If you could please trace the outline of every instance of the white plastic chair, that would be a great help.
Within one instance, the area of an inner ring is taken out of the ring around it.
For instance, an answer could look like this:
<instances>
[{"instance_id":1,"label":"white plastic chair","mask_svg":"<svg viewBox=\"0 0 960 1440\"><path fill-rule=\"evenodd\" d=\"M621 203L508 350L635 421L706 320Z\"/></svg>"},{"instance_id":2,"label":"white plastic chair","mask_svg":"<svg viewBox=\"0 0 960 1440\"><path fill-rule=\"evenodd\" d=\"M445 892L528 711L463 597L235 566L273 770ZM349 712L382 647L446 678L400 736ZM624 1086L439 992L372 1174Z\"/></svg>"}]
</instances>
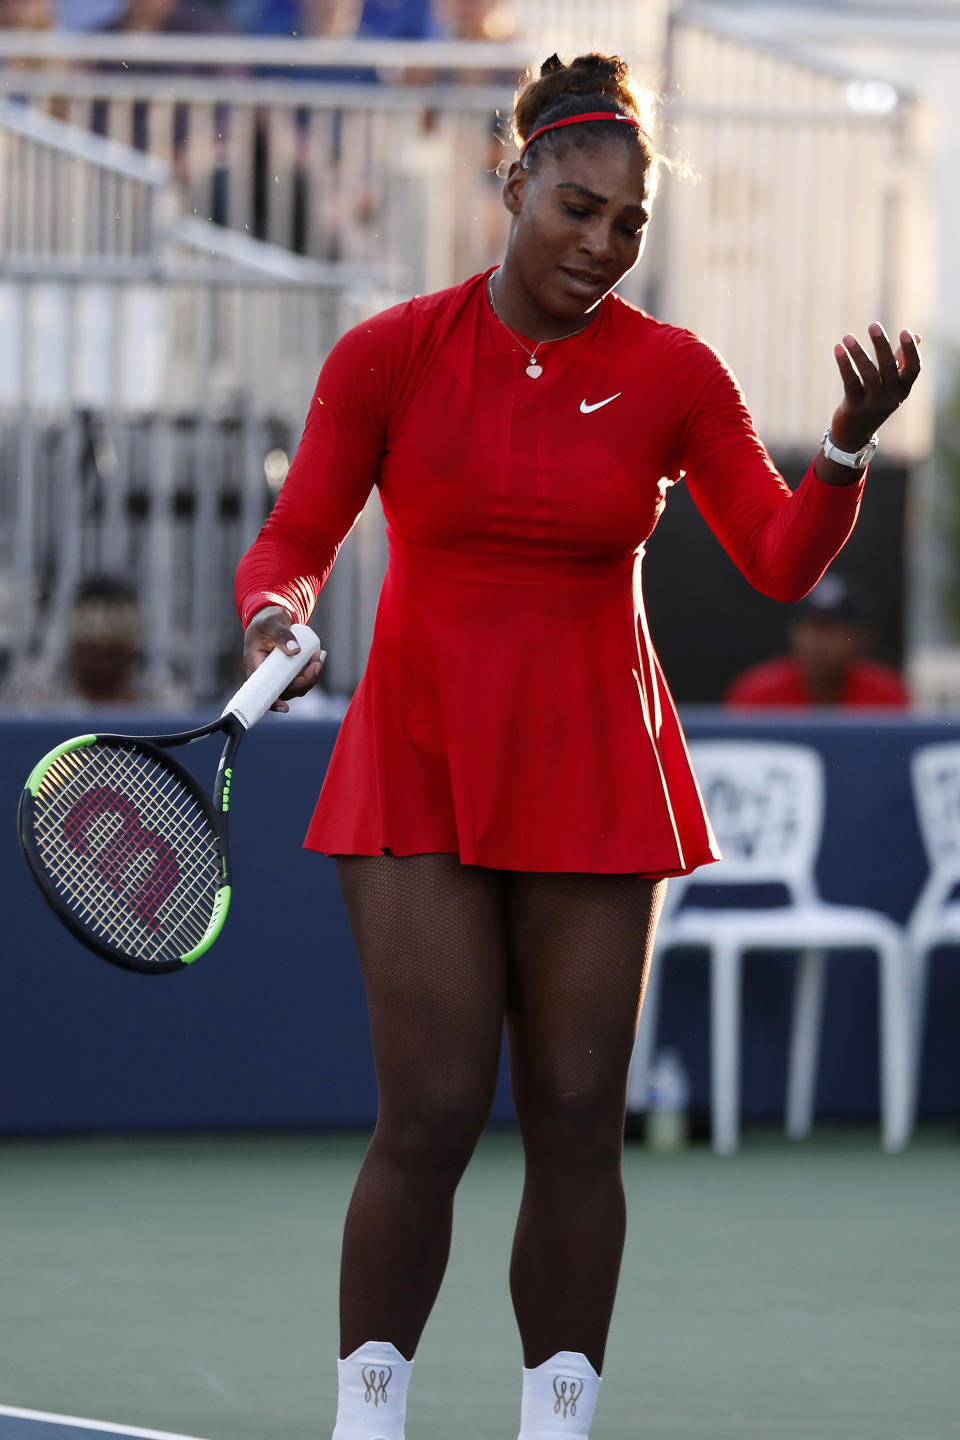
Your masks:
<instances>
[{"instance_id":1,"label":"white plastic chair","mask_svg":"<svg viewBox=\"0 0 960 1440\"><path fill-rule=\"evenodd\" d=\"M669 886L674 892L661 924L631 1066L628 1109L644 1109L659 1006L660 971L667 951L681 945L707 948L711 963L711 1059L713 1147L719 1154L737 1149L739 1127L741 982L743 957L748 951L798 951L788 1075L786 1129L793 1139L808 1135L812 1122L827 952L868 948L878 955L880 982L881 1106L885 1149L901 1150L909 1134L910 1042L911 1021L907 956L903 931L891 918L869 909L825 903L817 894L813 873L822 831L825 790L822 763L816 751L801 745L740 740L693 742L690 753L724 857L717 865ZM709 908L682 904L692 878L702 884L749 886L776 883L786 889L787 902L774 908Z\"/></svg>"},{"instance_id":2,"label":"white plastic chair","mask_svg":"<svg viewBox=\"0 0 960 1440\"><path fill-rule=\"evenodd\" d=\"M960 902L953 893L960 887L960 742L947 742L920 747L911 758L911 773L917 820L931 870L906 926L910 973L911 1005L911 1055L912 1065L908 1125L911 1129L915 1120L920 1074L929 962L932 951L941 946L960 947Z\"/></svg>"}]
</instances>

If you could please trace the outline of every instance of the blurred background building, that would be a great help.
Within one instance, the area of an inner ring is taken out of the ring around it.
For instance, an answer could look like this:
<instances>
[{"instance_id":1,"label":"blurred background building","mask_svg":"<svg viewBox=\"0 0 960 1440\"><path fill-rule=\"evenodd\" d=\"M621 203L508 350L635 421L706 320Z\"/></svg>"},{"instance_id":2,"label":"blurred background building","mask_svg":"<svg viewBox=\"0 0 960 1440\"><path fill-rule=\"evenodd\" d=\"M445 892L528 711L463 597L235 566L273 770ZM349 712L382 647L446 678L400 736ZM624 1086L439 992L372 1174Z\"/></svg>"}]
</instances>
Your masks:
<instances>
[{"instance_id":1,"label":"blurred background building","mask_svg":"<svg viewBox=\"0 0 960 1440\"><path fill-rule=\"evenodd\" d=\"M664 177L646 256L622 289L627 298L705 336L735 368L765 441L789 479L802 475L839 396L832 343L874 319L923 333L929 371L907 409L886 426L862 521L839 567L872 595L877 659L906 667L916 705L960 705L960 366L960 260L951 229L958 219L960 0L905 5L883 0L681 3L659 0L200 0L0 0L0 649L11 669L30 656L57 665L73 595L86 575L108 573L136 582L142 604L145 663L157 685L179 680L197 701L215 696L232 680L240 639L231 599L232 570L282 482L323 357L344 328L405 295L446 286L496 261L506 229L499 180L514 151L506 129L517 75L551 51L618 50L661 97L660 148L683 164ZM789 616L739 578L678 485L651 550L646 578L654 633L679 700L717 702L737 671L782 650ZM350 691L364 664L385 556L377 498L372 498L319 603L332 688Z\"/></svg>"}]
</instances>

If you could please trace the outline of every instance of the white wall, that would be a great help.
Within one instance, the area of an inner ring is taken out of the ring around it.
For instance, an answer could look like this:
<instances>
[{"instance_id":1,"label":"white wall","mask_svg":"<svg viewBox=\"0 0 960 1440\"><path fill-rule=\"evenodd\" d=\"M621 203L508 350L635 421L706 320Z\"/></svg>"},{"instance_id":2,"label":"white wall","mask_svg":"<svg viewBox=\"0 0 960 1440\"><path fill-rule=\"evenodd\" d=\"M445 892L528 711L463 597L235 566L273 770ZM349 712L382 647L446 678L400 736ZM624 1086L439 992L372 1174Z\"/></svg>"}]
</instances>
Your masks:
<instances>
[{"instance_id":1,"label":"white wall","mask_svg":"<svg viewBox=\"0 0 960 1440\"><path fill-rule=\"evenodd\" d=\"M949 0L919 5L878 0L857 0L824 5L796 0L782 0L781 4L761 3L731 4L721 0L709 9L757 32L789 39L824 60L842 63L909 88L927 102L936 124L936 148L934 214L937 304L927 342L944 361L960 348L960 81L960 2ZM941 391L952 381L950 363L935 365L936 383Z\"/></svg>"},{"instance_id":2,"label":"white wall","mask_svg":"<svg viewBox=\"0 0 960 1440\"><path fill-rule=\"evenodd\" d=\"M921 383L933 386L938 402L955 389L960 377L960 45L960 0L924 0L833 0L829 5L813 0L731 0L712 0L701 7L755 34L775 36L830 62L843 64L911 89L923 100L934 122L931 208L934 302L924 332L928 371ZM908 581L907 628L909 663L916 695L938 687L960 707L960 634L946 597L959 565L944 524L947 508L958 501L935 456L917 470L912 487L909 530L905 538ZM930 672L938 682L931 688L924 677Z\"/></svg>"}]
</instances>

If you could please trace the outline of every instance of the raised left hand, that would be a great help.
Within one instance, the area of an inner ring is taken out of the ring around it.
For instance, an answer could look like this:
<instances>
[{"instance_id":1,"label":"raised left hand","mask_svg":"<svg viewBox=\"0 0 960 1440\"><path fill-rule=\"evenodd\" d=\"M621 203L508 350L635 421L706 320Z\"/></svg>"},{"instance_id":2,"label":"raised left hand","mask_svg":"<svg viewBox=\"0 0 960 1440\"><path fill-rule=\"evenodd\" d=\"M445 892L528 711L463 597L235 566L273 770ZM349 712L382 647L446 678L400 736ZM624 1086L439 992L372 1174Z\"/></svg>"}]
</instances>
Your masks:
<instances>
[{"instance_id":1,"label":"raised left hand","mask_svg":"<svg viewBox=\"0 0 960 1440\"><path fill-rule=\"evenodd\" d=\"M847 333L835 348L835 358L843 382L844 396L831 421L830 433L834 444L842 449L856 452L868 442L874 433L906 399L921 370L920 336L906 330L900 332L900 345L895 354L882 325L874 321L868 328L876 359L870 358L855 336Z\"/></svg>"}]
</instances>

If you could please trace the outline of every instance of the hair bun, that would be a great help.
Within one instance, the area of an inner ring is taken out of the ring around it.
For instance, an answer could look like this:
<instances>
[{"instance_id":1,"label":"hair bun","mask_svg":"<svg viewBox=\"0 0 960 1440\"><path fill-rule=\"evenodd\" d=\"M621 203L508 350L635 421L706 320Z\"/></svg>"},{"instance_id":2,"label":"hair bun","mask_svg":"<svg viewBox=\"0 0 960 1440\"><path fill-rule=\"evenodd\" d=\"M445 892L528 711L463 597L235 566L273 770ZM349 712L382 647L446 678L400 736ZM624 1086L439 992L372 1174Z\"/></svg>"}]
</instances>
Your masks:
<instances>
[{"instance_id":1,"label":"hair bun","mask_svg":"<svg viewBox=\"0 0 960 1440\"><path fill-rule=\"evenodd\" d=\"M629 67L623 59L616 55L609 56L597 53L591 53L574 58L570 65L570 70L576 70L607 85L614 85L624 82L629 82Z\"/></svg>"},{"instance_id":2,"label":"hair bun","mask_svg":"<svg viewBox=\"0 0 960 1440\"><path fill-rule=\"evenodd\" d=\"M649 122L653 119L648 95L642 96L635 88L628 63L620 56L593 52L578 56L567 65L554 52L535 70L529 71L515 98L513 134L520 149L537 128L562 118L593 111L617 112L638 120L644 129L652 163L655 153L649 139Z\"/></svg>"}]
</instances>

